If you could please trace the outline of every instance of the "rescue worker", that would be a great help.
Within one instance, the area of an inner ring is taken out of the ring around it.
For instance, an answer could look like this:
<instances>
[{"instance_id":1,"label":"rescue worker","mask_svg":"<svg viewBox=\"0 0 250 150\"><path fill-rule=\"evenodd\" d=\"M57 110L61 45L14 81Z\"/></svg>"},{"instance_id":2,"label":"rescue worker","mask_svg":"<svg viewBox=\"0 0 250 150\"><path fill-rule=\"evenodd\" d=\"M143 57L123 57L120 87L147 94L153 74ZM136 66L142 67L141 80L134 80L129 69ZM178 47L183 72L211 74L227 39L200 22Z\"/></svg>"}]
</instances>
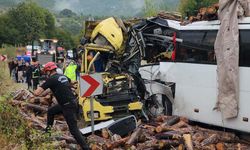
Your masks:
<instances>
[{"instance_id":1,"label":"rescue worker","mask_svg":"<svg viewBox=\"0 0 250 150\"><path fill-rule=\"evenodd\" d=\"M67 67L65 69L64 75L71 79L71 81L76 81L76 76L77 66L72 60Z\"/></svg>"},{"instance_id":2,"label":"rescue worker","mask_svg":"<svg viewBox=\"0 0 250 150\"><path fill-rule=\"evenodd\" d=\"M36 90L39 83L40 73L40 67L38 62L36 60L32 66L32 76L33 86L33 90Z\"/></svg>"},{"instance_id":3,"label":"rescue worker","mask_svg":"<svg viewBox=\"0 0 250 150\"><path fill-rule=\"evenodd\" d=\"M30 62L26 62L25 72L26 76L26 81L28 88L29 89L30 89L32 84L31 85L32 73L32 68L29 63Z\"/></svg>"},{"instance_id":4,"label":"rescue worker","mask_svg":"<svg viewBox=\"0 0 250 150\"><path fill-rule=\"evenodd\" d=\"M45 90L49 88L50 88L57 100L58 104L57 104L53 106L48 109L47 118L47 123L46 132L50 131L51 127L53 126L54 120L54 116L58 114L63 114L69 128L70 132L76 140L83 150L85 150L89 149L87 144L84 138L81 134L77 126L77 98L73 93L70 86L70 79L65 76L66 75L58 74L56 71L57 67L55 63L51 62L49 62L44 66L44 71L48 76L49 77L38 89L34 91L34 96L38 96Z\"/></svg>"}]
</instances>

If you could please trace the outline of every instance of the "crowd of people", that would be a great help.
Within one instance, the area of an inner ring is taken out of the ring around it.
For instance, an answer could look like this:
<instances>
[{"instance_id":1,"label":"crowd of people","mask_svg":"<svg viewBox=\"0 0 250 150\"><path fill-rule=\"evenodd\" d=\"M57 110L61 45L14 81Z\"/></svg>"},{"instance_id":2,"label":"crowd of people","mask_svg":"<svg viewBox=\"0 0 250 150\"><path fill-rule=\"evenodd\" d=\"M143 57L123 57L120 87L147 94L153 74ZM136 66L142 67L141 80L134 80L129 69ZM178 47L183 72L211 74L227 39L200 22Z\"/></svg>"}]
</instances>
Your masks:
<instances>
[{"instance_id":1,"label":"crowd of people","mask_svg":"<svg viewBox=\"0 0 250 150\"><path fill-rule=\"evenodd\" d=\"M9 62L8 63L10 77L17 83L26 83L27 85L27 89L31 90L35 90L39 84L42 79L43 81L46 75L47 74L44 74L42 70L43 66L34 58L31 60L24 60L23 58L19 59L15 58L11 58ZM56 64L58 68L57 67L57 71L59 74L63 74L70 78L72 81L76 81L79 74L80 66L80 64L72 60L70 60L65 63L63 63L60 59Z\"/></svg>"}]
</instances>

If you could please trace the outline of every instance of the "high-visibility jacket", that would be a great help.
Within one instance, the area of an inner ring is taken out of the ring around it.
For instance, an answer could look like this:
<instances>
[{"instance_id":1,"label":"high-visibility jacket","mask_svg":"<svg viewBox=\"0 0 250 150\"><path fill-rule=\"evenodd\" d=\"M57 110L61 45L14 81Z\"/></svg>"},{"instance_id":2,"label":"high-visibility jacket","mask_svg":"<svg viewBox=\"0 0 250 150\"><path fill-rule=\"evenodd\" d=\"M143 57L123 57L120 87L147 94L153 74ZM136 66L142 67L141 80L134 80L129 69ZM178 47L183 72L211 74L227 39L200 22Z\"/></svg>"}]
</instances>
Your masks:
<instances>
[{"instance_id":1,"label":"high-visibility jacket","mask_svg":"<svg viewBox=\"0 0 250 150\"><path fill-rule=\"evenodd\" d=\"M70 81L76 81L76 73L77 65L70 63L66 68L64 74L66 76L72 80Z\"/></svg>"},{"instance_id":2,"label":"high-visibility jacket","mask_svg":"<svg viewBox=\"0 0 250 150\"><path fill-rule=\"evenodd\" d=\"M38 79L40 76L40 69L38 65L37 66L33 66L32 69L32 78L34 79Z\"/></svg>"}]
</instances>

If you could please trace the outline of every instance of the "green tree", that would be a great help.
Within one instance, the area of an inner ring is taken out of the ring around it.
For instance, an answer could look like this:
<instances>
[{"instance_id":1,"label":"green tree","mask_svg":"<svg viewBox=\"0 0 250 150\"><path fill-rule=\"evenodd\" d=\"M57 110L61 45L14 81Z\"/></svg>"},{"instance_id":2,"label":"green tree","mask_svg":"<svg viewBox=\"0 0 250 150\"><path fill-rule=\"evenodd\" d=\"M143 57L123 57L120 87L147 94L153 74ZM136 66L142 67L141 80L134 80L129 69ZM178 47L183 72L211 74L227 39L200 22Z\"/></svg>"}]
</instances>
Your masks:
<instances>
[{"instance_id":1,"label":"green tree","mask_svg":"<svg viewBox=\"0 0 250 150\"><path fill-rule=\"evenodd\" d=\"M59 15L63 17L75 17L78 15L71 10L69 9L62 9L64 10L60 11Z\"/></svg>"},{"instance_id":2,"label":"green tree","mask_svg":"<svg viewBox=\"0 0 250 150\"><path fill-rule=\"evenodd\" d=\"M16 8L12 8L9 12L9 14L11 21L14 25L20 32L23 43L24 44L25 44L31 41L38 40L41 35L42 35L46 25L44 11L43 9L39 7L34 3L20 3Z\"/></svg>"},{"instance_id":3,"label":"green tree","mask_svg":"<svg viewBox=\"0 0 250 150\"><path fill-rule=\"evenodd\" d=\"M198 11L201 7L205 7L209 6L218 2L220 0L182 0L180 1L179 10L182 14L184 16L196 15Z\"/></svg>"},{"instance_id":4,"label":"green tree","mask_svg":"<svg viewBox=\"0 0 250 150\"><path fill-rule=\"evenodd\" d=\"M14 45L21 42L19 37L20 33L19 32L11 22L10 17L9 19L8 15L4 14L0 16L0 45L1 47L3 43Z\"/></svg>"},{"instance_id":5,"label":"green tree","mask_svg":"<svg viewBox=\"0 0 250 150\"><path fill-rule=\"evenodd\" d=\"M51 38L54 36L55 32L55 20L52 14L47 10L43 8L38 6L37 4L32 2L27 2L29 3L21 3L17 5L17 7L11 9L7 14L10 20L8 24L15 27L14 28L20 33L17 37L18 39L18 43L25 45L34 41L34 40L38 40L42 37Z\"/></svg>"},{"instance_id":6,"label":"green tree","mask_svg":"<svg viewBox=\"0 0 250 150\"><path fill-rule=\"evenodd\" d=\"M144 16L148 17L153 16L155 16L157 14L157 10L159 9L157 5L155 5L154 0L144 0L144 5L145 3L144 10Z\"/></svg>"},{"instance_id":7,"label":"green tree","mask_svg":"<svg viewBox=\"0 0 250 150\"><path fill-rule=\"evenodd\" d=\"M55 36L56 32L55 22L55 18L49 11L45 10L44 15L45 13L45 24L46 24L45 26L44 33L47 39L48 38L53 38Z\"/></svg>"},{"instance_id":8,"label":"green tree","mask_svg":"<svg viewBox=\"0 0 250 150\"><path fill-rule=\"evenodd\" d=\"M60 28L57 28L56 30L56 34L55 38L59 39L58 40L58 46L61 46L67 49L71 49L75 47L76 44L75 44L74 40L70 34L71 33L69 33L66 31Z\"/></svg>"}]
</instances>

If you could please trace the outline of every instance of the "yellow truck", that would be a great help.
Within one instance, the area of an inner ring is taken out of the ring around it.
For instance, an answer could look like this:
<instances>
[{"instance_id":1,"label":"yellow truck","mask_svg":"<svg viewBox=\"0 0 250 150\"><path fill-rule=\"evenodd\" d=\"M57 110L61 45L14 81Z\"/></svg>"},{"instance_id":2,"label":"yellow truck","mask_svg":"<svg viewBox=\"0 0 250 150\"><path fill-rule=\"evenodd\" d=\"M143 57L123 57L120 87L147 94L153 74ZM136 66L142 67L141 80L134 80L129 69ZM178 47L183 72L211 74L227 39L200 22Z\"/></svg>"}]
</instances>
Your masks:
<instances>
[{"instance_id":1,"label":"yellow truck","mask_svg":"<svg viewBox=\"0 0 250 150\"><path fill-rule=\"evenodd\" d=\"M143 104L140 97L138 95L137 85L135 85L135 80L131 74L124 72L113 72L109 70L105 70L110 66L110 69L113 64L112 60L118 56L122 52L121 48L124 41L124 37L123 32L121 28L118 24L116 20L112 17L102 21L95 27L91 34L87 31L85 35L90 37L90 43L82 44L82 54L81 52L82 59L81 72L84 73L89 74L98 72L102 74L103 81L104 85L104 93L101 95L95 96L94 101L94 117L95 121L101 121L115 118L119 118L133 114L137 116L141 116L143 109ZM79 102L82 107L84 120L88 122L91 121L90 108L90 97L80 97ZM86 25L87 28L91 30L90 25Z\"/></svg>"}]
</instances>

